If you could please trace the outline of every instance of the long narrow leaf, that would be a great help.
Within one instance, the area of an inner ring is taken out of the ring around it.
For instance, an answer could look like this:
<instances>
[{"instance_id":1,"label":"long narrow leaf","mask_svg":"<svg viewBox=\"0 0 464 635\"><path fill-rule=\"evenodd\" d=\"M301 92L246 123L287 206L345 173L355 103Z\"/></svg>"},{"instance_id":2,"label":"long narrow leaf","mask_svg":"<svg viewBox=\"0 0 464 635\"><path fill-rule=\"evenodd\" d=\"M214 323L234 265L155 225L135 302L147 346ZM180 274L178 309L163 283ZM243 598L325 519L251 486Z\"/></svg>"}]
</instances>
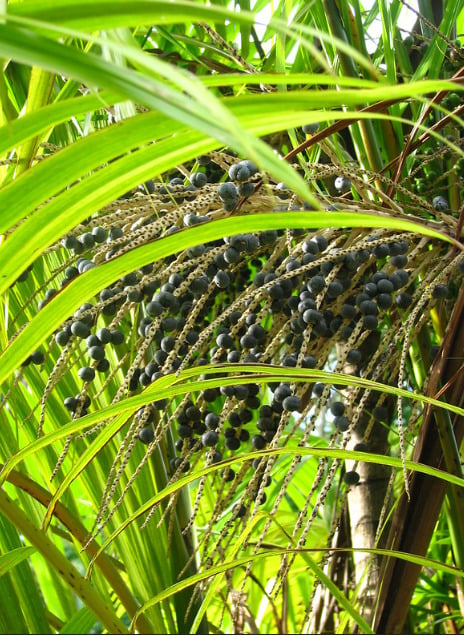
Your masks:
<instances>
[{"instance_id":1,"label":"long narrow leaf","mask_svg":"<svg viewBox=\"0 0 464 635\"><path fill-rule=\"evenodd\" d=\"M4 575L20 563L30 557L30 555L36 551L34 547L30 546L26 546L11 550L7 553L0 555L0 576Z\"/></svg>"}]
</instances>

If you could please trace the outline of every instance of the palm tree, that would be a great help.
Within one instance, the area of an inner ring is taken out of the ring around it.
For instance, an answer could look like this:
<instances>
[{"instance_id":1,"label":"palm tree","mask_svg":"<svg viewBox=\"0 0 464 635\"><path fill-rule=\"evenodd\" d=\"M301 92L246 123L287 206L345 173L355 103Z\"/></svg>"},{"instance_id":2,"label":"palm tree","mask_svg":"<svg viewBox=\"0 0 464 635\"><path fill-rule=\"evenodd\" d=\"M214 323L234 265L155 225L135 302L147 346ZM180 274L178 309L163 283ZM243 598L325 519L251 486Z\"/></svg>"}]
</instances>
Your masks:
<instances>
[{"instance_id":1,"label":"palm tree","mask_svg":"<svg viewBox=\"0 0 464 635\"><path fill-rule=\"evenodd\" d=\"M462 3L421 3L415 27L404 33L398 25L403 2L379 2L368 12L357 2L279 3L272 14L267 4L193 2L39 1L9 4L0 25L2 158L0 280L2 296L0 523L1 632L404 632L447 632L461 627L460 587L463 549L460 358L463 260L461 242L461 46L455 35L463 14ZM370 24L380 21L379 41L369 44ZM255 14L267 16L262 29Z\"/></svg>"}]
</instances>

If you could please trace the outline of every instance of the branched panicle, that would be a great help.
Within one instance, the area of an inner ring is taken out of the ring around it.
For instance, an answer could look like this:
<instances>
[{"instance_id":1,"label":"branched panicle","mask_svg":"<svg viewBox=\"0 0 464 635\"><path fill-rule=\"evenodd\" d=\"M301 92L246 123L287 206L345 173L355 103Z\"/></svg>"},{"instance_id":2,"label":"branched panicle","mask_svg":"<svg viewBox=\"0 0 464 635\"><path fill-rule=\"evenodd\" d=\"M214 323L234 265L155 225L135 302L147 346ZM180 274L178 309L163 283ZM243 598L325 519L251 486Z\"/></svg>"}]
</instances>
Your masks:
<instances>
[{"instance_id":1,"label":"branched panicle","mask_svg":"<svg viewBox=\"0 0 464 635\"><path fill-rule=\"evenodd\" d=\"M66 320L48 344L47 358L55 360L44 386L38 433L42 432L48 403L56 390L73 390L64 403L64 410L74 419L143 393L144 389L168 374L178 378L184 369L197 367L200 380L214 377L200 372L203 364L267 363L282 369L326 370L414 389L407 366L417 330L429 328L432 311L448 311L462 279L462 257L436 241L388 229L329 228L321 229L266 231L239 234L185 249L124 275L104 289ZM249 536L241 548L259 552L291 494L295 472L306 469L303 455L293 453L292 458L272 454L273 449L309 447L317 436L331 449L347 449L362 427L362 442L368 446L380 412L389 412L383 426L391 426L392 450L406 460L413 427L403 427L401 400L395 420L391 398L383 396L374 403L373 391L331 383L288 381L265 382L265 377L258 382L205 388L169 399L160 395L128 417L129 425L119 431L105 450L113 452L90 537L115 523L114 516L143 472L164 473L162 487L175 484L182 476L254 450L270 450L267 456L238 462L201 476L194 484L191 514L182 528L185 537L195 526L200 563L204 569L221 562L237 535L263 508L269 514L256 535ZM230 215L306 209L296 194L260 174L255 165L226 151L218 151L140 188L134 190L76 228L44 254L62 262L50 272L50 286L65 286L85 271L188 228ZM424 193L421 173L446 154L438 150L410 172L411 179L396 186L393 198L384 193L393 182L384 174L370 173L348 162L309 163L303 167L309 184L328 215L336 210L417 217L454 236L458 213ZM286 542L288 548L304 546L329 494L340 501L333 532L349 485L338 478L344 461L321 458L315 474L311 476ZM169 536L173 529L179 492L174 492L168 500L153 506L143 519L143 529L161 505L159 527L167 524ZM284 557L274 583L273 595L284 585L295 556ZM79 443L90 444L109 422L104 420L78 435ZM45 286L34 292L29 304L45 303L54 295ZM52 476L56 476L76 437L67 438ZM284 464L285 474L276 487L274 474ZM17 329L24 328L25 312L17 315ZM223 366L218 367L217 379L228 376ZM249 565L242 581L242 591L252 570ZM192 553L183 574L198 554Z\"/></svg>"}]
</instances>

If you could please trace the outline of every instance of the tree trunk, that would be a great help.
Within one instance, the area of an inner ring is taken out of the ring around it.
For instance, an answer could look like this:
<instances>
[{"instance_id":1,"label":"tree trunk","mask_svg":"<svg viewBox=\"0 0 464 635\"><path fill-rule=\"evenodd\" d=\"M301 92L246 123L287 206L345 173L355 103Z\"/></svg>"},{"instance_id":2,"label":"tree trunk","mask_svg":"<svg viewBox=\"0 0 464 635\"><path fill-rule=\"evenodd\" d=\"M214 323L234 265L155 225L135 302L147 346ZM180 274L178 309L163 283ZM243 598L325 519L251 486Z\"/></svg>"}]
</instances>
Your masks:
<instances>
[{"instance_id":1,"label":"tree trunk","mask_svg":"<svg viewBox=\"0 0 464 635\"><path fill-rule=\"evenodd\" d=\"M376 604L380 562L379 557L357 549L371 549L384 546L386 534L379 525L387 516L384 510L390 506L388 487L391 475L391 467L369 463L359 462L356 469L360 477L359 483L351 488L348 493L348 504L355 571L355 579L362 617L369 623L372 623L374 609ZM388 429L385 424L375 422L367 440L364 439L369 419L365 415L355 428L350 444L350 448L361 442L367 443L369 451L380 454L389 454ZM347 468L351 468L351 462L347 462Z\"/></svg>"}]
</instances>

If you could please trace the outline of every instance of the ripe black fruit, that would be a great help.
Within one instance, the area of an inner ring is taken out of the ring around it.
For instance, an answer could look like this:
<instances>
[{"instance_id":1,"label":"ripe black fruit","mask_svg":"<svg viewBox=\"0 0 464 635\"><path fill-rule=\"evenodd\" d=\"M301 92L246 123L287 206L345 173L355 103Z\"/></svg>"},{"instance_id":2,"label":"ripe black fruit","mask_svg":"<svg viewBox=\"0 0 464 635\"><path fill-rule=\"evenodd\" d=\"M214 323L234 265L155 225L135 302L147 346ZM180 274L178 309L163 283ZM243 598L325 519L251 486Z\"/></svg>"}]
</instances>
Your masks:
<instances>
[{"instance_id":1,"label":"ripe black fruit","mask_svg":"<svg viewBox=\"0 0 464 635\"><path fill-rule=\"evenodd\" d=\"M150 427L152 426L142 427L138 434L138 437L141 442L148 445L150 443L154 440L154 431L152 427Z\"/></svg>"},{"instance_id":2,"label":"ripe black fruit","mask_svg":"<svg viewBox=\"0 0 464 635\"><path fill-rule=\"evenodd\" d=\"M224 289L228 287L229 287L231 281L228 273L224 271L218 271L214 277L213 280L216 285L219 289Z\"/></svg>"},{"instance_id":3,"label":"ripe black fruit","mask_svg":"<svg viewBox=\"0 0 464 635\"><path fill-rule=\"evenodd\" d=\"M241 444L239 439L235 437L230 437L225 440L225 445L227 449L234 451L239 449Z\"/></svg>"},{"instance_id":4,"label":"ripe black fruit","mask_svg":"<svg viewBox=\"0 0 464 635\"><path fill-rule=\"evenodd\" d=\"M382 259L387 257L390 253L390 249L388 244L380 244L375 247L374 246L373 252L374 256L378 259Z\"/></svg>"},{"instance_id":5,"label":"ripe black fruit","mask_svg":"<svg viewBox=\"0 0 464 635\"><path fill-rule=\"evenodd\" d=\"M343 304L340 310L340 312L341 316L345 319L353 319L356 315L356 307L350 304Z\"/></svg>"},{"instance_id":6,"label":"ripe black fruit","mask_svg":"<svg viewBox=\"0 0 464 635\"><path fill-rule=\"evenodd\" d=\"M96 366L96 370L99 372L106 372L109 370L110 366L108 359L104 358L98 362Z\"/></svg>"},{"instance_id":7,"label":"ripe black fruit","mask_svg":"<svg viewBox=\"0 0 464 635\"><path fill-rule=\"evenodd\" d=\"M254 435L251 439L251 443L252 447L256 450L261 450L265 448L267 444L266 439L261 435Z\"/></svg>"},{"instance_id":8,"label":"ripe black fruit","mask_svg":"<svg viewBox=\"0 0 464 635\"><path fill-rule=\"evenodd\" d=\"M348 363L356 365L360 363L362 359L362 355L360 351L357 349L351 349L347 354L347 355L346 359Z\"/></svg>"},{"instance_id":9,"label":"ripe black fruit","mask_svg":"<svg viewBox=\"0 0 464 635\"><path fill-rule=\"evenodd\" d=\"M234 480L235 476L235 472L232 468L228 467L227 467L223 469L222 469L220 473L221 476L224 481L227 482Z\"/></svg>"},{"instance_id":10,"label":"ripe black fruit","mask_svg":"<svg viewBox=\"0 0 464 635\"><path fill-rule=\"evenodd\" d=\"M300 411L302 406L300 397L299 397L295 395L290 395L284 399L282 403L284 410L291 412L296 411Z\"/></svg>"},{"instance_id":11,"label":"ripe black fruit","mask_svg":"<svg viewBox=\"0 0 464 635\"><path fill-rule=\"evenodd\" d=\"M389 280L391 281L396 291L407 284L409 280L409 274L403 269L399 269L389 276Z\"/></svg>"},{"instance_id":12,"label":"ripe black fruit","mask_svg":"<svg viewBox=\"0 0 464 635\"><path fill-rule=\"evenodd\" d=\"M339 416L343 415L345 411L345 407L344 403L339 401L336 401L331 404L330 409L333 415L335 416Z\"/></svg>"},{"instance_id":13,"label":"ripe black fruit","mask_svg":"<svg viewBox=\"0 0 464 635\"><path fill-rule=\"evenodd\" d=\"M334 424L337 429L342 432L345 432L349 427L349 422L348 418L344 415L340 416L336 416L334 419Z\"/></svg>"},{"instance_id":14,"label":"ripe black fruit","mask_svg":"<svg viewBox=\"0 0 464 635\"><path fill-rule=\"evenodd\" d=\"M224 182L219 185L218 190L218 194L222 201L232 201L238 199L238 194L236 186L230 182Z\"/></svg>"},{"instance_id":15,"label":"ripe black fruit","mask_svg":"<svg viewBox=\"0 0 464 635\"><path fill-rule=\"evenodd\" d=\"M94 246L95 242L95 238L93 234L88 232L84 232L86 233L81 234L78 239L83 245L86 249L89 249Z\"/></svg>"},{"instance_id":16,"label":"ripe black fruit","mask_svg":"<svg viewBox=\"0 0 464 635\"><path fill-rule=\"evenodd\" d=\"M78 400L74 397L66 397L63 402L65 407L68 411L72 412L76 410L78 404Z\"/></svg>"},{"instance_id":17,"label":"ripe black fruit","mask_svg":"<svg viewBox=\"0 0 464 635\"><path fill-rule=\"evenodd\" d=\"M96 335L92 334L86 338L86 344L88 348L91 348L93 346L100 346L101 343L99 339Z\"/></svg>"},{"instance_id":18,"label":"ripe black fruit","mask_svg":"<svg viewBox=\"0 0 464 635\"><path fill-rule=\"evenodd\" d=\"M364 327L368 330L374 330L377 328L378 324L378 320L376 316L374 315L368 314L370 315L365 315L363 319L363 323Z\"/></svg>"},{"instance_id":19,"label":"ripe black fruit","mask_svg":"<svg viewBox=\"0 0 464 635\"><path fill-rule=\"evenodd\" d=\"M245 516L247 512L247 508L243 505L241 505L235 504L233 508L232 513L235 518L241 518Z\"/></svg>"},{"instance_id":20,"label":"ripe black fruit","mask_svg":"<svg viewBox=\"0 0 464 635\"><path fill-rule=\"evenodd\" d=\"M69 340L70 336L70 332L66 329L64 329L55 334L55 340L59 346L65 346Z\"/></svg>"},{"instance_id":21,"label":"ripe black fruit","mask_svg":"<svg viewBox=\"0 0 464 635\"><path fill-rule=\"evenodd\" d=\"M247 197L251 196L254 192L255 187L253 183L251 182L245 182L240 184L238 188L238 194L243 197Z\"/></svg>"},{"instance_id":22,"label":"ripe black fruit","mask_svg":"<svg viewBox=\"0 0 464 635\"><path fill-rule=\"evenodd\" d=\"M325 285L325 281L322 275L314 275L310 280L308 284L310 291L314 293L318 293L324 289Z\"/></svg>"},{"instance_id":23,"label":"ripe black fruit","mask_svg":"<svg viewBox=\"0 0 464 635\"><path fill-rule=\"evenodd\" d=\"M406 266L408 259L406 255L404 254L397 254L399 255L392 256L390 259L390 263L395 266L399 268Z\"/></svg>"},{"instance_id":24,"label":"ripe black fruit","mask_svg":"<svg viewBox=\"0 0 464 635\"><path fill-rule=\"evenodd\" d=\"M306 134L315 134L319 128L319 123L317 122L313 122L315 123L306 124L302 126L302 131Z\"/></svg>"},{"instance_id":25,"label":"ripe black fruit","mask_svg":"<svg viewBox=\"0 0 464 635\"><path fill-rule=\"evenodd\" d=\"M85 367L81 367L78 371L78 376L84 381L91 381L94 379L95 375L95 370L92 368L87 366Z\"/></svg>"},{"instance_id":26,"label":"ripe black fruit","mask_svg":"<svg viewBox=\"0 0 464 635\"><path fill-rule=\"evenodd\" d=\"M102 344L106 344L110 342L112 337L111 332L109 329L103 327L97 330L96 335L98 339Z\"/></svg>"},{"instance_id":27,"label":"ripe black fruit","mask_svg":"<svg viewBox=\"0 0 464 635\"><path fill-rule=\"evenodd\" d=\"M208 430L208 431L202 434L201 439L202 445L206 447L212 447L216 445L219 440L219 434L212 430Z\"/></svg>"},{"instance_id":28,"label":"ripe black fruit","mask_svg":"<svg viewBox=\"0 0 464 635\"><path fill-rule=\"evenodd\" d=\"M377 296L376 300L378 305L380 309L386 309L392 306L393 302L393 300L392 296L388 293L381 293Z\"/></svg>"},{"instance_id":29,"label":"ripe black fruit","mask_svg":"<svg viewBox=\"0 0 464 635\"><path fill-rule=\"evenodd\" d=\"M377 306L375 302L371 300L364 300L360 303L359 307L360 311L363 315L372 315L374 316L378 314L378 310Z\"/></svg>"},{"instance_id":30,"label":"ripe black fruit","mask_svg":"<svg viewBox=\"0 0 464 635\"><path fill-rule=\"evenodd\" d=\"M115 240L123 236L123 232L122 228L118 227L114 227L109 230L108 235L108 240Z\"/></svg>"},{"instance_id":31,"label":"ripe black fruit","mask_svg":"<svg viewBox=\"0 0 464 635\"><path fill-rule=\"evenodd\" d=\"M107 236L107 232L103 227L99 226L92 228L92 235L96 243L102 243L106 240Z\"/></svg>"},{"instance_id":32,"label":"ripe black fruit","mask_svg":"<svg viewBox=\"0 0 464 635\"><path fill-rule=\"evenodd\" d=\"M196 187L200 187L204 186L207 182L207 175L201 172L195 172L191 174L190 179L191 183Z\"/></svg>"},{"instance_id":33,"label":"ripe black fruit","mask_svg":"<svg viewBox=\"0 0 464 635\"><path fill-rule=\"evenodd\" d=\"M73 322L71 326L71 330L72 334L83 339L88 337L90 333L90 328L85 322L81 320L76 320L78 321Z\"/></svg>"},{"instance_id":34,"label":"ripe black fruit","mask_svg":"<svg viewBox=\"0 0 464 635\"><path fill-rule=\"evenodd\" d=\"M432 205L436 211L444 211L448 210L449 207L448 202L444 196L438 195L439 196L435 196L432 200Z\"/></svg>"},{"instance_id":35,"label":"ripe black fruit","mask_svg":"<svg viewBox=\"0 0 464 635\"><path fill-rule=\"evenodd\" d=\"M360 479L359 475L356 471L352 470L350 471L345 472L343 478L344 482L348 485L352 486L357 485Z\"/></svg>"},{"instance_id":36,"label":"ripe black fruit","mask_svg":"<svg viewBox=\"0 0 464 635\"><path fill-rule=\"evenodd\" d=\"M448 297L449 293L449 288L447 285L443 284L438 284L434 289L432 294L434 298L444 298Z\"/></svg>"},{"instance_id":37,"label":"ripe black fruit","mask_svg":"<svg viewBox=\"0 0 464 635\"><path fill-rule=\"evenodd\" d=\"M89 348L88 351L90 358L99 361L103 360L105 355L105 352L103 347L98 345L94 345Z\"/></svg>"},{"instance_id":38,"label":"ripe black fruit","mask_svg":"<svg viewBox=\"0 0 464 635\"><path fill-rule=\"evenodd\" d=\"M412 294L410 294L406 292L401 292L403 293L400 293L396 296L395 301L396 305L401 308L407 308L411 304L413 299L411 295Z\"/></svg>"}]
</instances>

